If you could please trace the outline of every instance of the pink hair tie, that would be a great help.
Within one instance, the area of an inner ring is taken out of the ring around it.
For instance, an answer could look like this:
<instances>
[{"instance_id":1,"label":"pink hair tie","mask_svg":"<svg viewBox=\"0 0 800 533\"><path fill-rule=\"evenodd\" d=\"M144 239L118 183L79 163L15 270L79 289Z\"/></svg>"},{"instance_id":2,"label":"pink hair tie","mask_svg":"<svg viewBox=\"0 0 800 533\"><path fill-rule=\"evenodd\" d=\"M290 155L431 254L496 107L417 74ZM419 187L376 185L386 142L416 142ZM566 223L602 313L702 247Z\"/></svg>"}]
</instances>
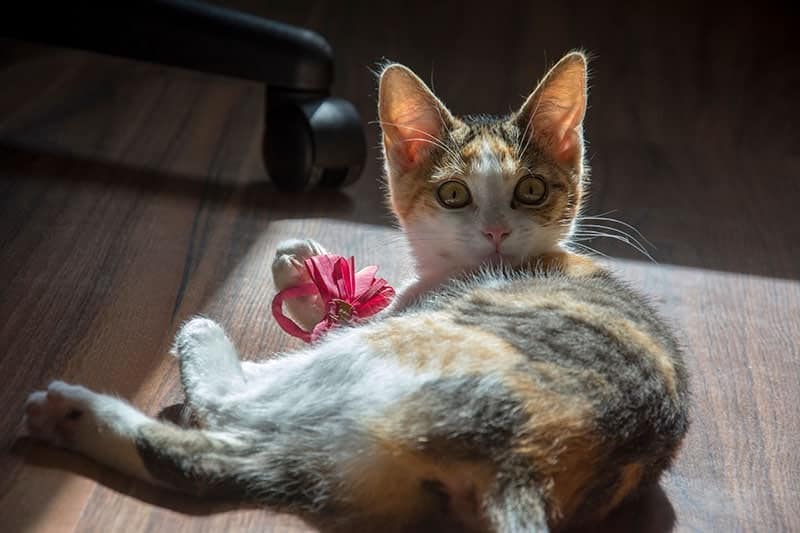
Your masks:
<instances>
[{"instance_id":1,"label":"pink hair tie","mask_svg":"<svg viewBox=\"0 0 800 533\"><path fill-rule=\"evenodd\" d=\"M346 258L336 255L317 255L305 260L304 265L312 281L306 284L285 289L276 294L272 302L272 313L279 325L284 331L309 343L315 342L327 331L341 324L352 324L375 314L388 306L396 293L385 279L374 277L379 267L371 265L355 273L354 257ZM284 300L318 294L322 299L326 316L309 332L304 330L282 313Z\"/></svg>"}]
</instances>

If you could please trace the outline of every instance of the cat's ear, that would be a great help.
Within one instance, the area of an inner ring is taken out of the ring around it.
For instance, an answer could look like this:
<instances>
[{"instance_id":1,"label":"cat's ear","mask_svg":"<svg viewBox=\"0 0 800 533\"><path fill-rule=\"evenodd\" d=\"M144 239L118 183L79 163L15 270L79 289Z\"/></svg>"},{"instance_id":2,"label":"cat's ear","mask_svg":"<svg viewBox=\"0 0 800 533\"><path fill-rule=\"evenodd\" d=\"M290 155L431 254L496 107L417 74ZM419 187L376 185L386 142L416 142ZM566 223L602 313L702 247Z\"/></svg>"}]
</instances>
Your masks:
<instances>
[{"instance_id":1,"label":"cat's ear","mask_svg":"<svg viewBox=\"0 0 800 533\"><path fill-rule=\"evenodd\" d=\"M583 141L582 124L587 105L587 58L582 52L571 52L562 58L546 75L520 109L517 115L518 126L529 135L536 144L559 162L578 165L583 158Z\"/></svg>"},{"instance_id":2,"label":"cat's ear","mask_svg":"<svg viewBox=\"0 0 800 533\"><path fill-rule=\"evenodd\" d=\"M383 134L384 152L388 162L393 166L406 171L419 164L436 144L440 144L454 120L452 115L421 79L405 66L394 63L385 67L380 75L379 98L379 116Z\"/></svg>"}]
</instances>

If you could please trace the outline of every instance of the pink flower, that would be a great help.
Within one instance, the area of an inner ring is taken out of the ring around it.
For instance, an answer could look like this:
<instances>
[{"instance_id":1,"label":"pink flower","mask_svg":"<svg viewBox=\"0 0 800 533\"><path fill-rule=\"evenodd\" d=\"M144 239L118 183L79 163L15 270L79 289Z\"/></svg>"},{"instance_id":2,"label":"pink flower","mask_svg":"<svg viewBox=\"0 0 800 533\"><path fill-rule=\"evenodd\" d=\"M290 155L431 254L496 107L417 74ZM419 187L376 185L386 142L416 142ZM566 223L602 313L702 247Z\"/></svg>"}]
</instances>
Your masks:
<instances>
[{"instance_id":1,"label":"pink flower","mask_svg":"<svg viewBox=\"0 0 800 533\"><path fill-rule=\"evenodd\" d=\"M375 314L388 306L395 294L394 290L385 279L374 277L379 267L369 266L356 273L353 256L348 259L337 255L318 255L306 259L304 265L311 279L310 283L286 289L278 293L272 301L272 313L281 328L291 335L300 338L309 343L318 340L324 333L340 324L351 324ZM321 297L325 310L325 316L309 333L283 314L282 305L284 300L317 294Z\"/></svg>"}]
</instances>

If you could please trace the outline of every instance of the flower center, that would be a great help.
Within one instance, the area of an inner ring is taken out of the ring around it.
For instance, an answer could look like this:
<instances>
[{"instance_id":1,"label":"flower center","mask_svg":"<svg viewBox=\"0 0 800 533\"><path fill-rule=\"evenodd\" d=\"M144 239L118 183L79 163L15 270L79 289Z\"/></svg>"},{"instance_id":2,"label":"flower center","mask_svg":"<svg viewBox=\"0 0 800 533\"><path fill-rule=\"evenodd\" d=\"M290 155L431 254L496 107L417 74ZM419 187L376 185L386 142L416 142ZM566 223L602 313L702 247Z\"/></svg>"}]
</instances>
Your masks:
<instances>
[{"instance_id":1,"label":"flower center","mask_svg":"<svg viewBox=\"0 0 800 533\"><path fill-rule=\"evenodd\" d=\"M343 300L337 299L330 300L328 316L331 320L338 323L343 323L350 322L353 317L354 308L351 304Z\"/></svg>"}]
</instances>

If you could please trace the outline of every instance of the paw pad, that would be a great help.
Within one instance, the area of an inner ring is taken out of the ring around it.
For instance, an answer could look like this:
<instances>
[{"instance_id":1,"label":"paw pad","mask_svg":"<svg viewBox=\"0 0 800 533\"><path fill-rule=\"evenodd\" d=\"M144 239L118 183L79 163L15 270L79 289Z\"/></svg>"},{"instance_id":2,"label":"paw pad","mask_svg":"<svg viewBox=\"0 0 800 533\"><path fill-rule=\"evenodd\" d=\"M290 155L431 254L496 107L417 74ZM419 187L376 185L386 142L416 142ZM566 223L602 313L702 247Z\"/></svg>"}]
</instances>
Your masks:
<instances>
[{"instance_id":1,"label":"paw pad","mask_svg":"<svg viewBox=\"0 0 800 533\"><path fill-rule=\"evenodd\" d=\"M67 446L71 444L78 422L82 417L87 408L86 401L85 389L60 382L52 382L47 391L37 391L31 394L25 404L25 419L28 432L32 437L58 445Z\"/></svg>"}]
</instances>

